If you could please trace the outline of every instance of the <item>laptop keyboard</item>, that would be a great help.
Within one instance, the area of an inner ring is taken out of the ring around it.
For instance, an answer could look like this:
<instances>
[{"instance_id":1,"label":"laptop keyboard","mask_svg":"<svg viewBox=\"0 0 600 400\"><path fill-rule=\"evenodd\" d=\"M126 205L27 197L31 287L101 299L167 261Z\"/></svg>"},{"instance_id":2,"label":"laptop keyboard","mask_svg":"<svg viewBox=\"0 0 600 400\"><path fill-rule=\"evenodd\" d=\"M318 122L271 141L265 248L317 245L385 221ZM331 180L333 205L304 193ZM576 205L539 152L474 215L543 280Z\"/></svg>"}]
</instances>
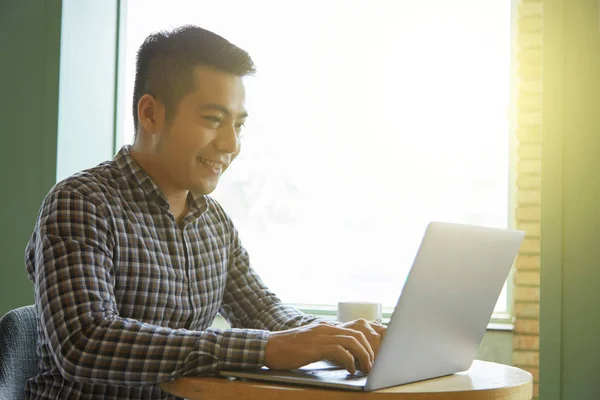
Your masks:
<instances>
[{"instance_id":1,"label":"laptop keyboard","mask_svg":"<svg viewBox=\"0 0 600 400\"><path fill-rule=\"evenodd\" d=\"M367 374L362 373L361 371L358 371L354 374L350 374L347 370L341 369L336 370L320 370L310 371L309 374L316 377L323 379L328 379L328 380L332 379L339 380L352 380L361 379L367 377Z\"/></svg>"}]
</instances>

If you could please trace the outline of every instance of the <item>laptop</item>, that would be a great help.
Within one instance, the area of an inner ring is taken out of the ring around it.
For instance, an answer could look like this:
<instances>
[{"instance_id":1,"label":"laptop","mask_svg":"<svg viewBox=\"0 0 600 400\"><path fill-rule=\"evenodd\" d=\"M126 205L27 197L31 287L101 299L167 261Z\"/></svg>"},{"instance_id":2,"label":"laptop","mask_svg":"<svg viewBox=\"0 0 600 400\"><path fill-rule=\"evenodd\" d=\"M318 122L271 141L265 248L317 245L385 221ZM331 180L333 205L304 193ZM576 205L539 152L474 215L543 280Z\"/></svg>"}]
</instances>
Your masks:
<instances>
[{"instance_id":1,"label":"laptop","mask_svg":"<svg viewBox=\"0 0 600 400\"><path fill-rule=\"evenodd\" d=\"M323 361L290 371L272 370L265 367L256 371L243 370L221 371L220 376L283 383L363 391L370 391L449 375L468 370L471 366L490 319L496 303L524 237L523 231L439 222L431 222L427 228L389 323L387 331L369 375L352 375L338 365Z\"/></svg>"}]
</instances>

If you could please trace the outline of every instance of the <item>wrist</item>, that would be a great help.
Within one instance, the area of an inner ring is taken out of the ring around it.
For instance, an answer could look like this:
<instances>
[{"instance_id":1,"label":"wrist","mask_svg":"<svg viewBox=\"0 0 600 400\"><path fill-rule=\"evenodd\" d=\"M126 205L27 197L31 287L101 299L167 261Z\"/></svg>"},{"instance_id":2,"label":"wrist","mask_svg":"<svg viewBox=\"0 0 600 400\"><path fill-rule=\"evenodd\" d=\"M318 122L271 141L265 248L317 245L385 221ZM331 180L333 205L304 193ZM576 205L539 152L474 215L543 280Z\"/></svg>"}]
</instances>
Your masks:
<instances>
[{"instance_id":1,"label":"wrist","mask_svg":"<svg viewBox=\"0 0 600 400\"><path fill-rule=\"evenodd\" d=\"M266 344L264 354L263 364L268 368L273 368L273 359L274 355L278 353L278 338L279 332L268 332Z\"/></svg>"}]
</instances>

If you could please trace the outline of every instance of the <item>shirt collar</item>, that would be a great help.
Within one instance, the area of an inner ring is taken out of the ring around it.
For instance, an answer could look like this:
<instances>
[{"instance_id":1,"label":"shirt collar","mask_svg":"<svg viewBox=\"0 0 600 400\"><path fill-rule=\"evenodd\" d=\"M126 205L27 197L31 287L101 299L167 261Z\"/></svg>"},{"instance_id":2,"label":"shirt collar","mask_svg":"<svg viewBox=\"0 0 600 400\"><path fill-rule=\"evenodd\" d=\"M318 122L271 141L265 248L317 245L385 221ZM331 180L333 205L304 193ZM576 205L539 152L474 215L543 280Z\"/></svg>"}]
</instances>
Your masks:
<instances>
[{"instance_id":1,"label":"shirt collar","mask_svg":"<svg viewBox=\"0 0 600 400\"><path fill-rule=\"evenodd\" d=\"M170 206L167 199L158 186L146 172L145 170L140 167L131 155L131 145L124 145L115 156L114 160L118 168L123 171L128 178L140 186L144 193L150 197L155 199L160 206L168 210ZM192 214L202 213L207 209L208 205L205 194L195 194L190 191L188 195L188 206Z\"/></svg>"}]
</instances>

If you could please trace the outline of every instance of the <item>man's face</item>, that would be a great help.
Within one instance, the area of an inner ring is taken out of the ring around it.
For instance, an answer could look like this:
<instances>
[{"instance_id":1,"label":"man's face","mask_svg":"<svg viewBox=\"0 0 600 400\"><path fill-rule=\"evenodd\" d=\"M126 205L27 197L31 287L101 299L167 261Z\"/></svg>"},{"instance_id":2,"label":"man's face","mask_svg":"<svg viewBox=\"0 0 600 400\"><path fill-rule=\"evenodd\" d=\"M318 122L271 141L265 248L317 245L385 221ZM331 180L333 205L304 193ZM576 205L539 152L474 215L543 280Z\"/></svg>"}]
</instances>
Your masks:
<instances>
[{"instance_id":1,"label":"man's face","mask_svg":"<svg viewBox=\"0 0 600 400\"><path fill-rule=\"evenodd\" d=\"M196 67L195 72L195 90L181 100L170 124L165 124L157 150L157 156L164 173L174 187L180 190L189 190L197 193L210 194L216 187L220 176L240 152L240 131L247 115L244 105L245 101L245 91L242 78L205 67Z\"/></svg>"}]
</instances>

